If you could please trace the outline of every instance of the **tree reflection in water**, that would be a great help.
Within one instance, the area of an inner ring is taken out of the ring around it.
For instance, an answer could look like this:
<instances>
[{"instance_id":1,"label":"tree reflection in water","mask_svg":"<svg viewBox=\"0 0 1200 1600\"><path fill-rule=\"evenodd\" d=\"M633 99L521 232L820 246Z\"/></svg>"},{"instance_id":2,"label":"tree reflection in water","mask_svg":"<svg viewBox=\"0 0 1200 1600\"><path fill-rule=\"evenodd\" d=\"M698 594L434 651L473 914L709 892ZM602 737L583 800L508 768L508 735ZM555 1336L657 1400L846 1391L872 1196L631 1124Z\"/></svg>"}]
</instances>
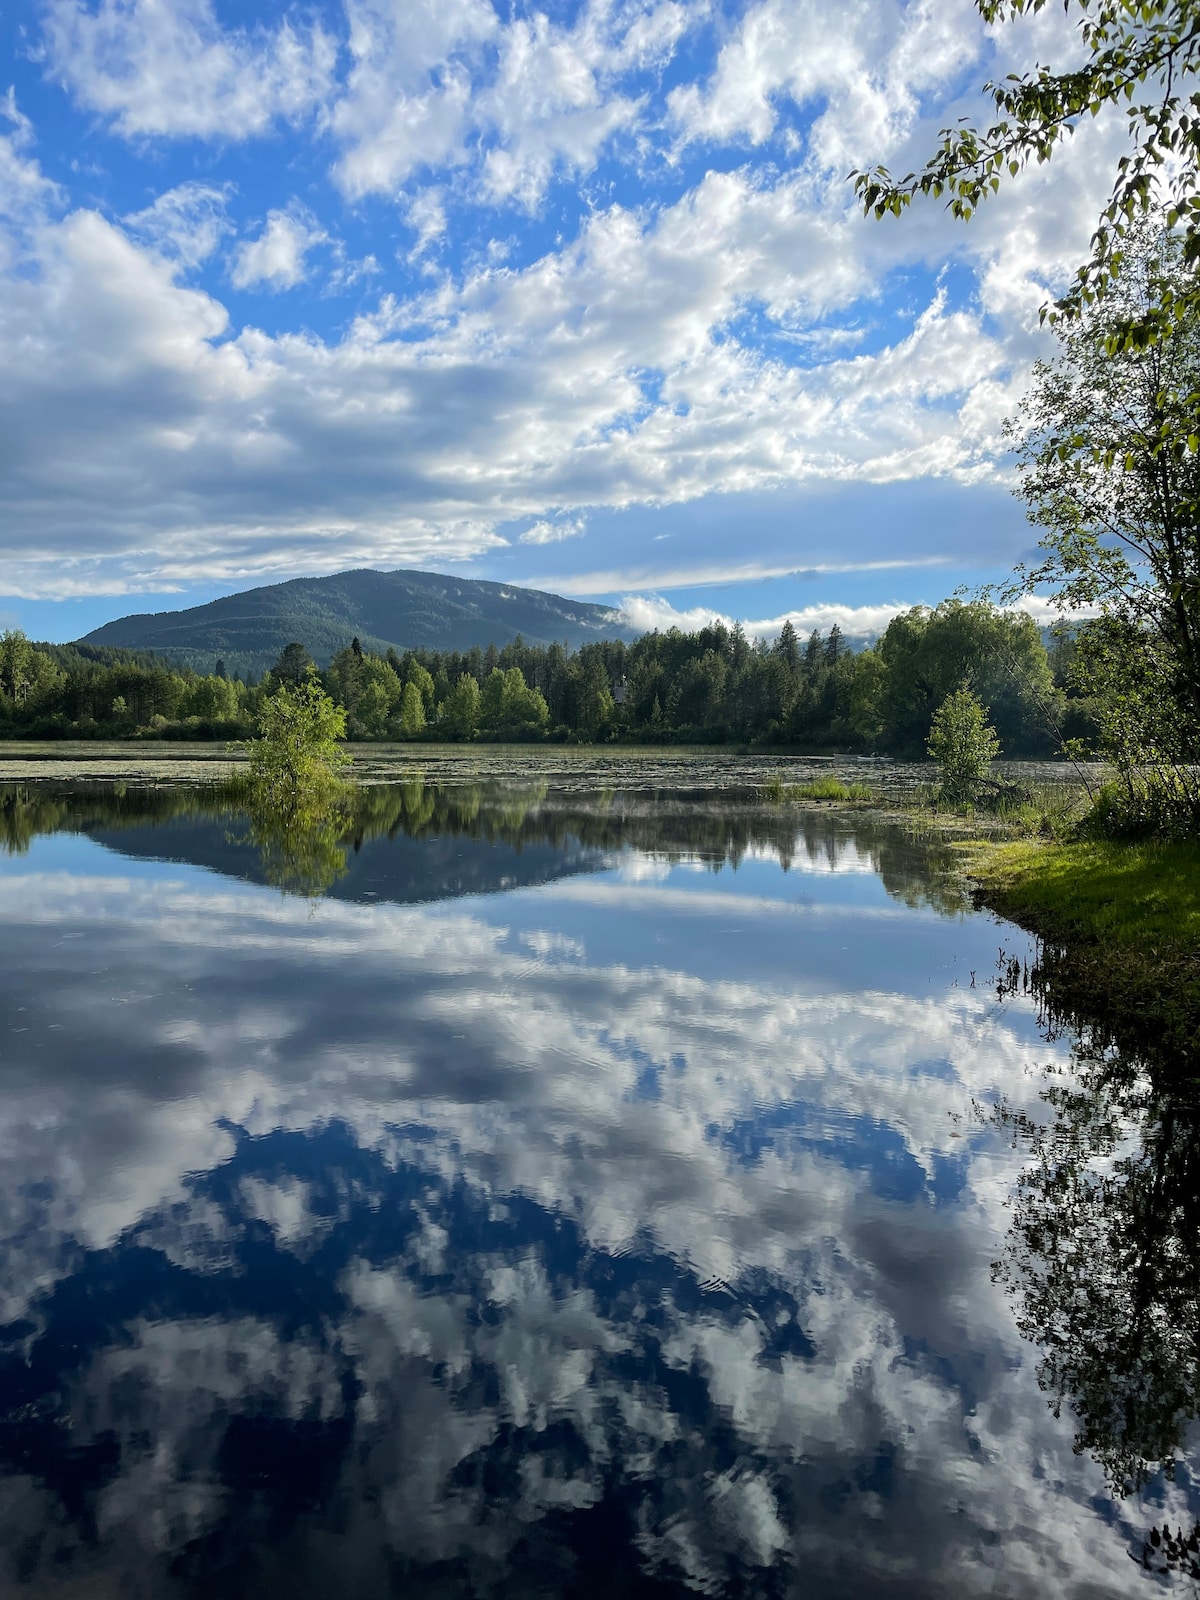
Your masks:
<instances>
[{"instance_id":1,"label":"tree reflection in water","mask_svg":"<svg viewBox=\"0 0 1200 1600\"><path fill-rule=\"evenodd\" d=\"M0 848L9 854L24 854L38 835L60 833L112 834L191 821L225 823L231 851L221 868L239 875L237 846L252 848L263 878L285 892L318 897L344 877L350 853L374 839L459 837L516 848L544 844L560 850L572 842L591 852L641 851L665 862L701 861L716 871L760 853L776 858L786 873L797 858L835 868L846 841L846 823L833 810L797 811L763 804L757 790L705 792L554 792L544 782L431 784L418 774L401 783L350 786L310 797L286 814L219 785L158 787L105 784L0 783ZM928 905L951 915L968 904L956 871L956 853L944 841L907 836L890 821L859 812L853 818L854 849L869 858L889 895L913 908ZM186 838L174 833L169 847L177 858L189 859Z\"/></svg>"},{"instance_id":2,"label":"tree reflection in water","mask_svg":"<svg viewBox=\"0 0 1200 1600\"><path fill-rule=\"evenodd\" d=\"M1014 1295L1019 1329L1041 1352L1039 1379L1057 1417L1065 1404L1077 1419L1076 1452L1087 1451L1102 1465L1114 1494L1160 1501L1162 1478L1191 1487L1184 1455L1189 1427L1200 1408L1200 1088L1194 1056L1175 1049L1181 1029L1178 1016L1160 1039L1135 1039L1113 1016L1099 1022L1071 1008L1078 999L1066 988L1061 953L1052 951L1031 972L1005 971L1000 990L1027 989L1040 1000L1049 1036L1070 1032L1075 1039L1069 1068L1047 1069L1043 1121L1001 1105L992 1115L1029 1159L1017 1182L1006 1252L993 1271ZM1189 1530L1151 1527L1142 1550L1143 1565L1152 1571L1182 1571L1200 1579L1200 1520Z\"/></svg>"},{"instance_id":3,"label":"tree reflection in water","mask_svg":"<svg viewBox=\"0 0 1200 1600\"><path fill-rule=\"evenodd\" d=\"M342 842L345 831L346 817L344 801L336 795L322 794L301 798L282 808L251 802L246 808L249 841L257 851L265 880L285 893L295 893L315 898L330 888L346 872L346 851Z\"/></svg>"}]
</instances>

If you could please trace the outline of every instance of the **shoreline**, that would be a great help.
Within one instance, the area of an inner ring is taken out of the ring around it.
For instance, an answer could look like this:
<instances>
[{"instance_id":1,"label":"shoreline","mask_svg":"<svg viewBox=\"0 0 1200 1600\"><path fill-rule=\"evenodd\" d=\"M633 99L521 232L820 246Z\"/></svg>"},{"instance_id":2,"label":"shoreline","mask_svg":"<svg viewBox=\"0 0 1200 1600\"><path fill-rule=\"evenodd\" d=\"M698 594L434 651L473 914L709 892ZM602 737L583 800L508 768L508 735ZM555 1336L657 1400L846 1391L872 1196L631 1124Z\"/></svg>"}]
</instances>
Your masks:
<instances>
[{"instance_id":1,"label":"shoreline","mask_svg":"<svg viewBox=\"0 0 1200 1600\"><path fill-rule=\"evenodd\" d=\"M974 902L1033 934L1040 944L1039 961L1028 985L1044 1007L1050 1024L1075 1026L1090 1049L1116 1048L1180 1080L1200 1080L1200 842L1038 841L977 841L962 846L963 872Z\"/></svg>"}]
</instances>

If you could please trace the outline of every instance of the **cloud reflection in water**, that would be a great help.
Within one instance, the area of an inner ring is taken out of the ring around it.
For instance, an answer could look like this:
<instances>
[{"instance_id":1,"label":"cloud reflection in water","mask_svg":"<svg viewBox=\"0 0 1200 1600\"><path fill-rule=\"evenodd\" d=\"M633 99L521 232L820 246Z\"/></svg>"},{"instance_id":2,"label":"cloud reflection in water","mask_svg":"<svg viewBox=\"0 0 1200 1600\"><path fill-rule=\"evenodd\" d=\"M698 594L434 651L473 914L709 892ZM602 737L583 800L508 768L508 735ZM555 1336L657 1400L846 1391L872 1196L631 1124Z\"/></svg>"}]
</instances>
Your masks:
<instances>
[{"instance_id":1,"label":"cloud reflection in water","mask_svg":"<svg viewBox=\"0 0 1200 1600\"><path fill-rule=\"evenodd\" d=\"M786 877L766 851L710 875L627 849L591 863L598 870L497 895L425 905L298 900L166 863L134 872L94 844L56 871L55 840L41 839L0 877L3 1404L1 1508L5 1585L43 1595L710 1594L1127 1594L1134 1524L1047 1410L1003 1290L990 1280L1017 1160L1000 1135L970 1117L972 1098L1034 1104L1037 1068L1052 1056L1027 1006L983 987L999 938L988 918L954 920L888 895L869 872L807 871L803 849ZM842 839L847 867L872 860Z\"/></svg>"}]
</instances>

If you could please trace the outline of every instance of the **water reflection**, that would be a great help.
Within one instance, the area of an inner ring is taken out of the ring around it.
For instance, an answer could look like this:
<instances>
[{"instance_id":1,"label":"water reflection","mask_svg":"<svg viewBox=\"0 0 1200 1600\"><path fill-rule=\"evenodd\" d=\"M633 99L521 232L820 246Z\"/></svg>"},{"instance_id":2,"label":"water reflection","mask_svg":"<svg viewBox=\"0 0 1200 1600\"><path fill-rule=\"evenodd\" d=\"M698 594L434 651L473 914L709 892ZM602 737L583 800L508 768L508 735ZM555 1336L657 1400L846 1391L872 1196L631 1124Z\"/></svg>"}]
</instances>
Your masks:
<instances>
[{"instance_id":1,"label":"water reflection","mask_svg":"<svg viewBox=\"0 0 1200 1600\"><path fill-rule=\"evenodd\" d=\"M1046 1122L1020 1113L1013 1120L1018 1139L1032 1159L1019 1177L1015 1223L1006 1269L1021 1302L1020 1326L1042 1351L1041 1381L1057 1401L1067 1401L1079 1422L1078 1443L1102 1461L1118 1493L1141 1487L1158 1466L1174 1469L1187 1422L1195 1416L1200 1389L1200 1129L1194 1099L1158 1091L1123 1062L1081 1058L1070 1074L1044 1091Z\"/></svg>"},{"instance_id":2,"label":"water reflection","mask_svg":"<svg viewBox=\"0 0 1200 1600\"><path fill-rule=\"evenodd\" d=\"M348 789L338 800L295 820L264 813L253 816L218 789L105 785L0 784L0 843L9 854L24 853L39 834L82 833L124 856L189 862L245 881L270 883L287 891L358 900L379 898L403 903L506 890L605 868L623 851L636 851L667 863L687 860L716 871L758 859L774 861L787 873L798 859L805 869L849 870L861 862L897 898L914 907L933 905L953 915L963 909L963 893L951 876L952 850L936 841L915 841L904 830L869 817L856 816L852 833L837 815L764 806L753 789L743 795L696 793L551 792L544 783L434 785L415 777L403 783Z\"/></svg>"},{"instance_id":3,"label":"water reflection","mask_svg":"<svg viewBox=\"0 0 1200 1600\"><path fill-rule=\"evenodd\" d=\"M1072 1010L1061 957L1052 951L1019 980L1039 1001L1050 1031L1071 1040L1071 1060L1049 1075L1034 1111L999 1104L992 1116L1010 1132L1024 1163L1016 1183L1013 1222L997 1272L1015 1296L1020 1329L1040 1352L1039 1380L1058 1414L1064 1408L1076 1425L1076 1447L1101 1462L1114 1495L1138 1494L1160 1507L1162 1478L1183 1486L1193 1518L1198 1508L1193 1482L1194 1424L1200 1402L1200 1104L1192 1058L1178 1048L1177 1027L1131 1039L1126 1027ZM1178 1569L1200 1578L1200 1524L1193 1522L1164 1539L1156 1529L1143 1550L1144 1564L1155 1570Z\"/></svg>"},{"instance_id":4,"label":"water reflection","mask_svg":"<svg viewBox=\"0 0 1200 1600\"><path fill-rule=\"evenodd\" d=\"M1136 1501L1117 1499L1038 1389L1037 1361L992 1273L1025 1154L970 1109L982 1101L1034 1122L1044 1064L1070 1055L1042 1039L1033 1002L987 985L999 937L989 918L964 915L913 843L885 829L684 802L538 796L448 822L455 801L426 790L373 800L383 831L345 840L347 872L319 902L278 895L231 817L178 810L152 830L143 797L119 796L120 815L67 796L44 832L14 819L0 898L0 1590L40 1595L1115 1595L1128 1593L1148 1519ZM1156 1520L1187 1511L1190 1478L1151 1483ZM459 843L481 847L472 870L452 868Z\"/></svg>"}]
</instances>

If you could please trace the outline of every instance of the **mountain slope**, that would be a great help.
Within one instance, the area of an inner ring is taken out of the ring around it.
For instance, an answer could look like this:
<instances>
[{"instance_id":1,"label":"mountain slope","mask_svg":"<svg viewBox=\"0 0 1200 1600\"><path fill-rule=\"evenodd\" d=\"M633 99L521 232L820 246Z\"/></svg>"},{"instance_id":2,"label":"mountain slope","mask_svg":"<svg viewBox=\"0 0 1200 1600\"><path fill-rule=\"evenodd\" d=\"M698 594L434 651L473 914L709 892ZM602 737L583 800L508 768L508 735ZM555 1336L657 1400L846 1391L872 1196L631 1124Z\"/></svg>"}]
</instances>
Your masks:
<instances>
[{"instance_id":1,"label":"mountain slope","mask_svg":"<svg viewBox=\"0 0 1200 1600\"><path fill-rule=\"evenodd\" d=\"M254 589L180 611L125 616L94 630L78 642L154 651L179 664L210 672L218 657L230 673L261 673L271 666L287 643L299 639L322 666L357 635L365 649L382 653L388 648L466 649L491 643L501 646L519 634L533 644L565 639L572 648L593 639L633 636L618 614L609 608L503 584L407 570L385 572L362 568L321 578L298 579Z\"/></svg>"}]
</instances>

